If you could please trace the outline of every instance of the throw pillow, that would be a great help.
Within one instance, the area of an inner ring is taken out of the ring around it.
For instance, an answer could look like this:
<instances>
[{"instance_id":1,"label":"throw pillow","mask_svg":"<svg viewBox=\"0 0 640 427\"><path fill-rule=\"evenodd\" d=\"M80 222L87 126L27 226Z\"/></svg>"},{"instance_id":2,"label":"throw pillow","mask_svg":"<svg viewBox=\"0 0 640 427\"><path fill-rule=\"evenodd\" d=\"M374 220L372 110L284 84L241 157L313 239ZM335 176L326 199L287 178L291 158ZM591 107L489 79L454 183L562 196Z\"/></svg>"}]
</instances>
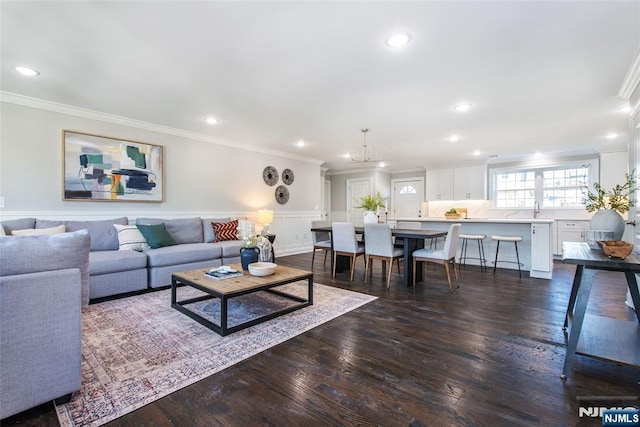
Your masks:
<instances>
[{"instance_id":1,"label":"throw pillow","mask_svg":"<svg viewBox=\"0 0 640 427\"><path fill-rule=\"evenodd\" d=\"M127 225L113 224L117 232L119 246L119 250L124 250L143 251L150 248L150 247L145 238L140 231L135 225Z\"/></svg>"},{"instance_id":2,"label":"throw pillow","mask_svg":"<svg viewBox=\"0 0 640 427\"><path fill-rule=\"evenodd\" d=\"M160 224L147 225L139 224L136 225L147 241L152 249L168 246L172 246L177 244L173 238L167 231L163 222Z\"/></svg>"},{"instance_id":3,"label":"throw pillow","mask_svg":"<svg viewBox=\"0 0 640 427\"><path fill-rule=\"evenodd\" d=\"M60 225L56 227L38 229L32 229L14 230L10 233L13 235L24 235L22 236L29 235L37 236L52 235L61 234L66 232L66 225Z\"/></svg>"},{"instance_id":4,"label":"throw pillow","mask_svg":"<svg viewBox=\"0 0 640 427\"><path fill-rule=\"evenodd\" d=\"M237 233L238 224L238 220L234 220L226 223L212 222L212 225L214 229L216 239L215 242L223 241L238 240Z\"/></svg>"}]
</instances>

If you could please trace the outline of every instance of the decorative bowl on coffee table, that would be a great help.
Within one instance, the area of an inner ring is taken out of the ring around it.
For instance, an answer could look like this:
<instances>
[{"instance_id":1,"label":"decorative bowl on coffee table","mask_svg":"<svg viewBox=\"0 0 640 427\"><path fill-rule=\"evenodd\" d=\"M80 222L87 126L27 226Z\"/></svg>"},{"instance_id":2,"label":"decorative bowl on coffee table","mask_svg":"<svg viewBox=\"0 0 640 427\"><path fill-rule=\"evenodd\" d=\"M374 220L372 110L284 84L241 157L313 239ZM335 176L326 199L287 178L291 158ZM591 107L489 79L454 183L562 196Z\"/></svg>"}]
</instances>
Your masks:
<instances>
[{"instance_id":1,"label":"decorative bowl on coffee table","mask_svg":"<svg viewBox=\"0 0 640 427\"><path fill-rule=\"evenodd\" d=\"M268 262L255 262L257 263L252 263L248 265L249 273L254 276L267 276L272 274L276 271L277 264Z\"/></svg>"}]
</instances>

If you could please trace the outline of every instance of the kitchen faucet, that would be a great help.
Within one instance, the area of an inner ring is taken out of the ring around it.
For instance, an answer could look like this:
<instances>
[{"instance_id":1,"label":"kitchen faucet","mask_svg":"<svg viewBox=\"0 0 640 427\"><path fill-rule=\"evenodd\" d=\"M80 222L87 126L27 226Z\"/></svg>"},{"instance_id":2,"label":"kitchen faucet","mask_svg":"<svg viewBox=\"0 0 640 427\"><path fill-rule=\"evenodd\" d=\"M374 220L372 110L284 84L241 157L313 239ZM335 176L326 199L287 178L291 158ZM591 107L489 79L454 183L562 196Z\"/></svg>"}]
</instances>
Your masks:
<instances>
[{"instance_id":1,"label":"kitchen faucet","mask_svg":"<svg viewBox=\"0 0 640 427\"><path fill-rule=\"evenodd\" d=\"M540 206L539 201L536 200L534 203L533 217L536 218L537 218L537 216L540 212Z\"/></svg>"}]
</instances>

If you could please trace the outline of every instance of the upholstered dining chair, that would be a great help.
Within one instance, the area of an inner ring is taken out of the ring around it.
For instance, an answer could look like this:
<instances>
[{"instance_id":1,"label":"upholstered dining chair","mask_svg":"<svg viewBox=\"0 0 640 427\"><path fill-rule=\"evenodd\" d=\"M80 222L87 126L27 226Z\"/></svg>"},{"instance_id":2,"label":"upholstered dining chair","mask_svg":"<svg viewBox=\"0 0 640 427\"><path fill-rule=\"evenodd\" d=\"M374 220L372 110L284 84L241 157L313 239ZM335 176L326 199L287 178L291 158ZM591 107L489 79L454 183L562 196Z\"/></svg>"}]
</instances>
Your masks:
<instances>
[{"instance_id":1,"label":"upholstered dining chair","mask_svg":"<svg viewBox=\"0 0 640 427\"><path fill-rule=\"evenodd\" d=\"M372 273L372 268L373 260L377 259L382 261L383 265L387 262L389 263L386 281L386 287L389 288L393 266L393 261L397 260L398 273L402 274L400 268L400 260L403 256L403 249L394 247L391 229L387 224L364 224L365 250L365 259L366 263L365 272L365 278L364 282L367 283L368 278Z\"/></svg>"},{"instance_id":2,"label":"upholstered dining chair","mask_svg":"<svg viewBox=\"0 0 640 427\"><path fill-rule=\"evenodd\" d=\"M313 248L312 257L312 261L311 270L313 270L315 255L317 250L324 250L324 257L323 266L327 265L326 264L327 255L331 250L331 238L329 232L313 231L312 232ZM324 221L312 221L312 228L319 227L324 227L329 226L328 222Z\"/></svg>"},{"instance_id":3,"label":"upholstered dining chair","mask_svg":"<svg viewBox=\"0 0 640 427\"><path fill-rule=\"evenodd\" d=\"M459 281L458 272L455 266L455 260L458 244L461 224L458 223L450 225L443 250L425 249L421 249L414 251L412 255L413 259L413 285L415 288L416 282L416 270L418 262L430 262L444 265L450 290L450 292L454 292L451 277L449 265L452 265L456 280L457 287L459 287Z\"/></svg>"},{"instance_id":4,"label":"upholstered dining chair","mask_svg":"<svg viewBox=\"0 0 640 427\"><path fill-rule=\"evenodd\" d=\"M350 281L352 281L354 273L357 256L364 255L365 251L363 244L358 242L356 238L355 228L352 223L342 222L333 222L332 227L333 255L333 276L335 279L336 273L337 256L348 256L350 259Z\"/></svg>"}]
</instances>

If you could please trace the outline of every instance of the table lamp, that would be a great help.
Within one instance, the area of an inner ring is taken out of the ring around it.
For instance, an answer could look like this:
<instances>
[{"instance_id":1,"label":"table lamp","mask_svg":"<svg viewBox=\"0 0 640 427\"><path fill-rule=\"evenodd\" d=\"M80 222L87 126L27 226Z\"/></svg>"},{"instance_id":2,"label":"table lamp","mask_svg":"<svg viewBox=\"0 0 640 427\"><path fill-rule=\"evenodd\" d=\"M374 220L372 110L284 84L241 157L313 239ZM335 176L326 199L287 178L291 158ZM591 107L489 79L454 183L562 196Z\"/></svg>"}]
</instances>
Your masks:
<instances>
[{"instance_id":1,"label":"table lamp","mask_svg":"<svg viewBox=\"0 0 640 427\"><path fill-rule=\"evenodd\" d=\"M272 223L273 219L273 210L262 209L264 210L258 210L257 215L257 222L263 226L261 233L263 235L269 234L268 226Z\"/></svg>"}]
</instances>

